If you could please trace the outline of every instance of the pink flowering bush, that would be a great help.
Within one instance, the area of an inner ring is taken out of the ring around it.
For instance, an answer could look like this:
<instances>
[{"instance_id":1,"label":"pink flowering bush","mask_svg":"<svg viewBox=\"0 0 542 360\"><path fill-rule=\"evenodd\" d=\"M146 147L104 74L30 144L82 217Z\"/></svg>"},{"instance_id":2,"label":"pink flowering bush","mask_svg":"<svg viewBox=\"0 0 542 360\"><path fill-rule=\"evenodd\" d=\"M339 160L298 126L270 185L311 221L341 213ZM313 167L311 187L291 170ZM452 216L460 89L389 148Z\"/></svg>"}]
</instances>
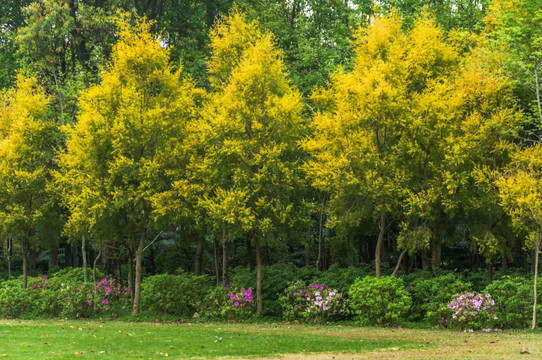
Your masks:
<instances>
[{"instance_id":1,"label":"pink flowering bush","mask_svg":"<svg viewBox=\"0 0 542 360\"><path fill-rule=\"evenodd\" d=\"M210 291L202 303L198 315L204 319L213 320L224 320L237 321L248 320L254 316L255 301L252 289L238 288L230 284L216 287Z\"/></svg>"},{"instance_id":2,"label":"pink flowering bush","mask_svg":"<svg viewBox=\"0 0 542 360\"><path fill-rule=\"evenodd\" d=\"M130 307L130 293L128 288L124 287L114 278L103 278L95 284L83 281L83 269L63 269L50 277L44 275L36 278L29 278L28 282L27 297L34 300L32 309L38 314L35 316L48 317L76 318L96 316L104 316L114 318L123 312L128 312ZM34 316L25 311L16 317L23 317Z\"/></svg>"},{"instance_id":3,"label":"pink flowering bush","mask_svg":"<svg viewBox=\"0 0 542 360\"><path fill-rule=\"evenodd\" d=\"M343 301L341 293L322 284L313 283L308 285L298 281L284 289L284 293L278 298L283 311L283 319L287 321L299 321L313 323L319 323L340 318L346 312L346 306Z\"/></svg>"},{"instance_id":4,"label":"pink flowering bush","mask_svg":"<svg viewBox=\"0 0 542 360\"><path fill-rule=\"evenodd\" d=\"M452 327L457 327L464 330L486 330L491 329L497 319L494 309L495 302L491 298L490 293L484 294L472 292L467 292L469 293L458 294L455 297L447 306L449 312L448 325Z\"/></svg>"}]
</instances>

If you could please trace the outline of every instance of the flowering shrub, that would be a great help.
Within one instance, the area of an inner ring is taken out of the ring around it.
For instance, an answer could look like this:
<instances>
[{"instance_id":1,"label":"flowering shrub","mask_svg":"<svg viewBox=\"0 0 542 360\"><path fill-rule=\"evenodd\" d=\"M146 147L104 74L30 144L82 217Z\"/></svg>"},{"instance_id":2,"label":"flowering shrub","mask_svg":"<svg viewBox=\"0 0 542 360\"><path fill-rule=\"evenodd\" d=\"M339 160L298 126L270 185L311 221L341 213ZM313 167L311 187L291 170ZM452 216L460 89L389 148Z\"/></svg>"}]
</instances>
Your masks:
<instances>
[{"instance_id":1,"label":"flowering shrub","mask_svg":"<svg viewBox=\"0 0 542 360\"><path fill-rule=\"evenodd\" d=\"M247 289L243 288L239 289L229 284L227 285L213 288L202 303L199 314L202 318L216 320L223 319L235 321L250 319L254 314L253 309L255 303L251 288Z\"/></svg>"},{"instance_id":2,"label":"flowering shrub","mask_svg":"<svg viewBox=\"0 0 542 360\"><path fill-rule=\"evenodd\" d=\"M114 279L104 278L95 284L89 282L85 283L82 279L82 269L61 270L51 277L43 276L28 279L28 289L21 289L22 278L1 283L0 288L0 316L26 318L39 317L60 317L71 318L88 317L96 315L106 315L114 318L129 306L130 298L129 289L122 287L120 283Z\"/></svg>"},{"instance_id":3,"label":"flowering shrub","mask_svg":"<svg viewBox=\"0 0 542 360\"><path fill-rule=\"evenodd\" d=\"M128 306L130 301L130 296L129 289L124 287L114 278L104 278L95 284L91 283L86 283L62 276L55 276L42 284L43 287L41 292L39 305L43 313L48 316L73 318L86 317L101 314L106 314L114 318Z\"/></svg>"},{"instance_id":4,"label":"flowering shrub","mask_svg":"<svg viewBox=\"0 0 542 360\"><path fill-rule=\"evenodd\" d=\"M434 277L430 272L418 271L410 275L406 282L409 293L412 299L412 307L408 314L407 319L414 322L421 321L426 321L434 325L446 325L447 310L446 306L453 299L456 294L465 292L473 288L471 282L465 282L459 273L451 272Z\"/></svg>"},{"instance_id":5,"label":"flowering shrub","mask_svg":"<svg viewBox=\"0 0 542 360\"><path fill-rule=\"evenodd\" d=\"M283 295L279 297L279 301L283 310L283 319L287 321L291 321L295 320L314 323L319 323L339 317L345 313L345 305L342 299L342 294L337 291L321 284L314 283L307 285L299 281L285 288Z\"/></svg>"},{"instance_id":6,"label":"flowering shrub","mask_svg":"<svg viewBox=\"0 0 542 360\"><path fill-rule=\"evenodd\" d=\"M489 293L484 295L479 293L468 292L456 296L447 306L451 313L450 319L448 325L466 330L476 330L480 329L487 330L491 328L494 323L494 321L498 319L493 308L495 304Z\"/></svg>"}]
</instances>

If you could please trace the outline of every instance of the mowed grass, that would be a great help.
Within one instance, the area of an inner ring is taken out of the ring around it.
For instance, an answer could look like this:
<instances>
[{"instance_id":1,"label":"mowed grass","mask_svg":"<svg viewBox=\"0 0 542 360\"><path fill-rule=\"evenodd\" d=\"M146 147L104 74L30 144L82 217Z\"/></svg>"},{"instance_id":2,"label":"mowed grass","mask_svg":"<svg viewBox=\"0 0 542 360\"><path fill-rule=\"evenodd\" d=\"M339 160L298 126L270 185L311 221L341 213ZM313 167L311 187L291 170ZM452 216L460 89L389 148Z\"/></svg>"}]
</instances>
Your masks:
<instances>
[{"instance_id":1,"label":"mowed grass","mask_svg":"<svg viewBox=\"0 0 542 360\"><path fill-rule=\"evenodd\" d=\"M538 331L479 333L467 333L445 330L428 330L393 328L363 328L352 326L308 326L293 324L181 324L139 323L115 321L24 321L0 321L0 356L16 359L75 359L89 358L112 359L215 359L330 359L516 359L542 358L542 333Z\"/></svg>"}]
</instances>

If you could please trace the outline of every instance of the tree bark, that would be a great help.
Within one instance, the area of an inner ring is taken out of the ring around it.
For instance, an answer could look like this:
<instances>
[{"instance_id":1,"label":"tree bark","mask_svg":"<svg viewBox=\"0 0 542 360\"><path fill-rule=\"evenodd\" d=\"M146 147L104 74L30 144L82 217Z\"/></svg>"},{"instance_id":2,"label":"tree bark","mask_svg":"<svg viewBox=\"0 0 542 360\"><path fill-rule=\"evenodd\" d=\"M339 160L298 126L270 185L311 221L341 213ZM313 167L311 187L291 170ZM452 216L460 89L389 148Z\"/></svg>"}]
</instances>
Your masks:
<instances>
[{"instance_id":1,"label":"tree bark","mask_svg":"<svg viewBox=\"0 0 542 360\"><path fill-rule=\"evenodd\" d=\"M251 234L252 233L248 232L246 238L247 260L248 259L250 273L251 272L253 271L255 266L254 264L254 260L252 250Z\"/></svg>"},{"instance_id":2,"label":"tree bark","mask_svg":"<svg viewBox=\"0 0 542 360\"><path fill-rule=\"evenodd\" d=\"M434 237L432 243L432 252L431 267L433 272L437 272L440 269L441 265L442 243L442 238L438 238Z\"/></svg>"},{"instance_id":3,"label":"tree bark","mask_svg":"<svg viewBox=\"0 0 542 360\"><path fill-rule=\"evenodd\" d=\"M71 246L72 252L72 265L75 269L75 267L79 267L79 253L78 248L77 246L73 246L72 248Z\"/></svg>"},{"instance_id":4,"label":"tree bark","mask_svg":"<svg viewBox=\"0 0 542 360\"><path fill-rule=\"evenodd\" d=\"M542 233L538 233L537 236L535 247L535 256L534 261L535 259L534 272L534 287L533 289L534 297L533 307L532 324L531 328L533 331L536 327L536 318L537 296L537 291L538 269L538 262L540 250L540 245Z\"/></svg>"},{"instance_id":5,"label":"tree bark","mask_svg":"<svg viewBox=\"0 0 542 360\"><path fill-rule=\"evenodd\" d=\"M395 268L392 274L391 275L392 277L395 276L399 269L401 265L402 260L408 249L406 248L401 252L399 257Z\"/></svg>"},{"instance_id":6,"label":"tree bark","mask_svg":"<svg viewBox=\"0 0 542 360\"><path fill-rule=\"evenodd\" d=\"M316 268L317 270L321 270L322 255L322 249L323 243L322 245L323 239L323 220L324 212L323 207L320 213L319 218L318 239L318 254L316 262Z\"/></svg>"},{"instance_id":7,"label":"tree bark","mask_svg":"<svg viewBox=\"0 0 542 360\"><path fill-rule=\"evenodd\" d=\"M229 281L228 276L228 256L226 236L226 228L224 224L222 234L222 271L223 285L225 286L227 285Z\"/></svg>"},{"instance_id":8,"label":"tree bark","mask_svg":"<svg viewBox=\"0 0 542 360\"><path fill-rule=\"evenodd\" d=\"M130 245L127 249L128 253L128 286L130 290L130 296L132 304L133 304L134 300L134 290L135 292L134 285L134 265L133 267L134 257L133 250Z\"/></svg>"},{"instance_id":9,"label":"tree bark","mask_svg":"<svg viewBox=\"0 0 542 360\"><path fill-rule=\"evenodd\" d=\"M36 250L33 248L29 247L28 254L28 270L32 272L34 272L36 269Z\"/></svg>"},{"instance_id":10,"label":"tree bark","mask_svg":"<svg viewBox=\"0 0 542 360\"><path fill-rule=\"evenodd\" d=\"M85 283L88 282L88 270L86 254L86 239L85 235L82 235L82 244L81 248L82 252L82 257L84 272L84 281Z\"/></svg>"},{"instance_id":11,"label":"tree bark","mask_svg":"<svg viewBox=\"0 0 542 360\"><path fill-rule=\"evenodd\" d=\"M422 265L422 269L428 271L430 267L430 263L428 259L428 251L424 249L421 253Z\"/></svg>"},{"instance_id":12,"label":"tree bark","mask_svg":"<svg viewBox=\"0 0 542 360\"><path fill-rule=\"evenodd\" d=\"M491 263L487 264L487 279L488 283L492 284L493 282L493 263L489 262Z\"/></svg>"},{"instance_id":13,"label":"tree bark","mask_svg":"<svg viewBox=\"0 0 542 360\"><path fill-rule=\"evenodd\" d=\"M56 267L58 266L58 246L55 246L55 247L49 250L49 254L48 269L50 271Z\"/></svg>"},{"instance_id":14,"label":"tree bark","mask_svg":"<svg viewBox=\"0 0 542 360\"><path fill-rule=\"evenodd\" d=\"M10 237L9 236L7 240L8 244L7 258L8 266L8 280L11 280L11 265L12 247L12 238Z\"/></svg>"},{"instance_id":15,"label":"tree bark","mask_svg":"<svg viewBox=\"0 0 542 360\"><path fill-rule=\"evenodd\" d=\"M217 287L220 283L219 258L218 250L219 246L218 241L216 238L213 238L214 252L214 259L215 269L216 283Z\"/></svg>"},{"instance_id":16,"label":"tree bark","mask_svg":"<svg viewBox=\"0 0 542 360\"><path fill-rule=\"evenodd\" d=\"M256 256L257 279L256 288L256 296L257 312L257 316L260 317L262 316L263 305L262 302L262 265L260 247L260 242L259 238L256 238L255 248Z\"/></svg>"},{"instance_id":17,"label":"tree bark","mask_svg":"<svg viewBox=\"0 0 542 360\"><path fill-rule=\"evenodd\" d=\"M375 265L376 277L380 279L381 273L381 250L386 228L386 221L384 212L382 211L381 213L379 225L379 233L375 251Z\"/></svg>"},{"instance_id":18,"label":"tree bark","mask_svg":"<svg viewBox=\"0 0 542 360\"><path fill-rule=\"evenodd\" d=\"M93 265L93 281L95 285L97 281L96 277L97 265L97 264L101 256L102 252L102 247L100 242L99 247L99 251L97 256L94 260Z\"/></svg>"},{"instance_id":19,"label":"tree bark","mask_svg":"<svg viewBox=\"0 0 542 360\"><path fill-rule=\"evenodd\" d=\"M28 271L28 249L29 245L28 243L28 239L23 240L23 289L27 289Z\"/></svg>"},{"instance_id":20,"label":"tree bark","mask_svg":"<svg viewBox=\"0 0 542 360\"><path fill-rule=\"evenodd\" d=\"M142 258L144 246L146 239L146 234L147 230L146 226L142 226L141 231L139 243L135 256L135 260L136 264L135 269L135 285L134 298L132 310L132 315L138 315L140 307L141 284L142 272Z\"/></svg>"},{"instance_id":21,"label":"tree bark","mask_svg":"<svg viewBox=\"0 0 542 360\"><path fill-rule=\"evenodd\" d=\"M197 277L202 275L202 265L203 253L205 242L205 238L204 236L200 236L196 250L195 258L194 263L194 273Z\"/></svg>"}]
</instances>

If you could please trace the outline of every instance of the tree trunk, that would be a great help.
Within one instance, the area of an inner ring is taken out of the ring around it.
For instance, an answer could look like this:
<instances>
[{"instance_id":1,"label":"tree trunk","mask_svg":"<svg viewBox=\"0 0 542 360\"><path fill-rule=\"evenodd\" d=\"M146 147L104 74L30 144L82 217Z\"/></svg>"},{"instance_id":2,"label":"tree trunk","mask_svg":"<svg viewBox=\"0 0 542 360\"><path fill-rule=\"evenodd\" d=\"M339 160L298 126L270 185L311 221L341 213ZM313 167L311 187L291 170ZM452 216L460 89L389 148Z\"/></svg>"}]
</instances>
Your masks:
<instances>
[{"instance_id":1,"label":"tree trunk","mask_svg":"<svg viewBox=\"0 0 542 360\"><path fill-rule=\"evenodd\" d=\"M133 282L134 278L134 268L133 270L134 255L131 246L127 248L128 252L128 286L130 290L130 296L132 304L133 304L134 300L134 291L135 291Z\"/></svg>"},{"instance_id":2,"label":"tree trunk","mask_svg":"<svg viewBox=\"0 0 542 360\"><path fill-rule=\"evenodd\" d=\"M36 269L36 250L33 248L29 248L28 253L28 270L32 272L34 272Z\"/></svg>"},{"instance_id":3,"label":"tree trunk","mask_svg":"<svg viewBox=\"0 0 542 360\"><path fill-rule=\"evenodd\" d=\"M375 251L375 263L376 277L380 279L381 273L381 249L385 233L386 223L385 215L383 211L381 213L379 227L379 233Z\"/></svg>"},{"instance_id":4,"label":"tree trunk","mask_svg":"<svg viewBox=\"0 0 542 360\"><path fill-rule=\"evenodd\" d=\"M324 215L323 210L324 212L323 207L320 213L319 218L318 239L318 254L316 262L316 269L321 271L322 253L322 249L323 243L322 245L323 239L323 217Z\"/></svg>"},{"instance_id":5,"label":"tree trunk","mask_svg":"<svg viewBox=\"0 0 542 360\"><path fill-rule=\"evenodd\" d=\"M537 103L538 112L540 123L541 125L542 123L542 103L540 93L540 83L538 72L538 65L535 69L535 88Z\"/></svg>"},{"instance_id":6,"label":"tree trunk","mask_svg":"<svg viewBox=\"0 0 542 360\"><path fill-rule=\"evenodd\" d=\"M95 285L97 281L96 277L97 273L96 275L97 264L101 256L102 252L102 247L100 242L99 247L99 251L97 256L94 260L93 265L93 281Z\"/></svg>"},{"instance_id":7,"label":"tree trunk","mask_svg":"<svg viewBox=\"0 0 542 360\"><path fill-rule=\"evenodd\" d=\"M140 307L141 282L142 276L142 259L144 246L146 239L146 234L147 230L146 226L142 226L141 231L138 248L137 248L135 256L135 260L136 264L135 269L135 287L133 304L132 309L132 315L138 315Z\"/></svg>"},{"instance_id":8,"label":"tree trunk","mask_svg":"<svg viewBox=\"0 0 542 360\"><path fill-rule=\"evenodd\" d=\"M508 260L506 255L503 255L502 258L502 275L507 275L508 269Z\"/></svg>"},{"instance_id":9,"label":"tree trunk","mask_svg":"<svg viewBox=\"0 0 542 360\"><path fill-rule=\"evenodd\" d=\"M311 242L311 225L309 220L306 235L305 249L304 254L304 262L305 266L310 266L310 254L311 246L310 248Z\"/></svg>"},{"instance_id":10,"label":"tree trunk","mask_svg":"<svg viewBox=\"0 0 542 360\"><path fill-rule=\"evenodd\" d=\"M540 249L540 245L542 233L540 233L536 235L537 237L535 247L535 256L534 261L535 259L534 272L534 290L533 288L534 298L533 307L532 324L531 328L533 331L536 327L536 318L537 296L537 291L538 269L538 262Z\"/></svg>"},{"instance_id":11,"label":"tree trunk","mask_svg":"<svg viewBox=\"0 0 542 360\"><path fill-rule=\"evenodd\" d=\"M96 275L98 259L99 260L100 259L102 252L102 245L100 241L99 247L99 251L97 256L94 260L93 265L93 284L94 288L93 295L93 304L94 310L97 310L97 302L96 298L97 292L96 294L97 280L97 273Z\"/></svg>"},{"instance_id":12,"label":"tree trunk","mask_svg":"<svg viewBox=\"0 0 542 360\"><path fill-rule=\"evenodd\" d=\"M250 272L252 272L253 271L255 266L254 264L254 260L252 250L251 234L249 231L247 234L246 241L247 257L249 265Z\"/></svg>"},{"instance_id":13,"label":"tree trunk","mask_svg":"<svg viewBox=\"0 0 542 360\"><path fill-rule=\"evenodd\" d=\"M8 270L8 280L11 280L11 265L12 247L12 238L10 237L9 236L7 240L8 246L7 254Z\"/></svg>"},{"instance_id":14,"label":"tree trunk","mask_svg":"<svg viewBox=\"0 0 542 360\"><path fill-rule=\"evenodd\" d=\"M75 269L75 267L79 267L79 253L77 245L70 248L72 248L72 265Z\"/></svg>"},{"instance_id":15,"label":"tree trunk","mask_svg":"<svg viewBox=\"0 0 542 360\"><path fill-rule=\"evenodd\" d=\"M218 240L215 238L213 238L214 252L214 259L215 269L216 283L217 287L220 283L219 266L219 256L218 251L219 247Z\"/></svg>"},{"instance_id":16,"label":"tree trunk","mask_svg":"<svg viewBox=\"0 0 542 360\"><path fill-rule=\"evenodd\" d=\"M71 267L73 266L72 261L72 249L70 244L68 243L66 243L64 247L65 251L64 252L64 265L67 267Z\"/></svg>"},{"instance_id":17,"label":"tree trunk","mask_svg":"<svg viewBox=\"0 0 542 360\"><path fill-rule=\"evenodd\" d=\"M422 265L422 269L427 271L430 267L430 262L428 258L428 252L425 248L421 253Z\"/></svg>"},{"instance_id":18,"label":"tree trunk","mask_svg":"<svg viewBox=\"0 0 542 360\"><path fill-rule=\"evenodd\" d=\"M256 296L257 312L257 316L260 317L262 316L263 305L262 300L262 265L260 247L260 242L259 238L256 238L255 250L256 254L257 281L256 286Z\"/></svg>"},{"instance_id":19,"label":"tree trunk","mask_svg":"<svg viewBox=\"0 0 542 360\"><path fill-rule=\"evenodd\" d=\"M81 248L82 252L82 257L84 273L84 281L85 283L88 282L88 271L86 253L86 239L85 235L82 235L82 244Z\"/></svg>"},{"instance_id":20,"label":"tree trunk","mask_svg":"<svg viewBox=\"0 0 542 360\"><path fill-rule=\"evenodd\" d=\"M55 246L55 247L49 250L49 254L48 269L50 271L58 266L58 246Z\"/></svg>"},{"instance_id":21,"label":"tree trunk","mask_svg":"<svg viewBox=\"0 0 542 360\"><path fill-rule=\"evenodd\" d=\"M23 242L23 289L27 289L28 271L28 247L29 247L27 238Z\"/></svg>"},{"instance_id":22,"label":"tree trunk","mask_svg":"<svg viewBox=\"0 0 542 360\"><path fill-rule=\"evenodd\" d=\"M195 258L194 263L194 273L197 277L202 275L202 265L203 253L205 242L205 238L204 236L200 236L196 250Z\"/></svg>"},{"instance_id":23,"label":"tree trunk","mask_svg":"<svg viewBox=\"0 0 542 360\"><path fill-rule=\"evenodd\" d=\"M227 285L229 281L228 276L228 256L226 236L226 228L224 224L222 234L222 271L223 285L225 286Z\"/></svg>"},{"instance_id":24,"label":"tree trunk","mask_svg":"<svg viewBox=\"0 0 542 360\"><path fill-rule=\"evenodd\" d=\"M488 283L491 284L492 284L493 280L493 267L492 262L489 262L488 267Z\"/></svg>"},{"instance_id":25,"label":"tree trunk","mask_svg":"<svg viewBox=\"0 0 542 360\"><path fill-rule=\"evenodd\" d=\"M409 248L406 248L401 252L399 257L395 268L391 276L395 276L399 269L401 265L402 261L402 260L408 249Z\"/></svg>"},{"instance_id":26,"label":"tree trunk","mask_svg":"<svg viewBox=\"0 0 542 360\"><path fill-rule=\"evenodd\" d=\"M437 272L440 269L441 265L442 243L442 238L438 238L434 237L432 243L432 252L431 267L433 272Z\"/></svg>"}]
</instances>

